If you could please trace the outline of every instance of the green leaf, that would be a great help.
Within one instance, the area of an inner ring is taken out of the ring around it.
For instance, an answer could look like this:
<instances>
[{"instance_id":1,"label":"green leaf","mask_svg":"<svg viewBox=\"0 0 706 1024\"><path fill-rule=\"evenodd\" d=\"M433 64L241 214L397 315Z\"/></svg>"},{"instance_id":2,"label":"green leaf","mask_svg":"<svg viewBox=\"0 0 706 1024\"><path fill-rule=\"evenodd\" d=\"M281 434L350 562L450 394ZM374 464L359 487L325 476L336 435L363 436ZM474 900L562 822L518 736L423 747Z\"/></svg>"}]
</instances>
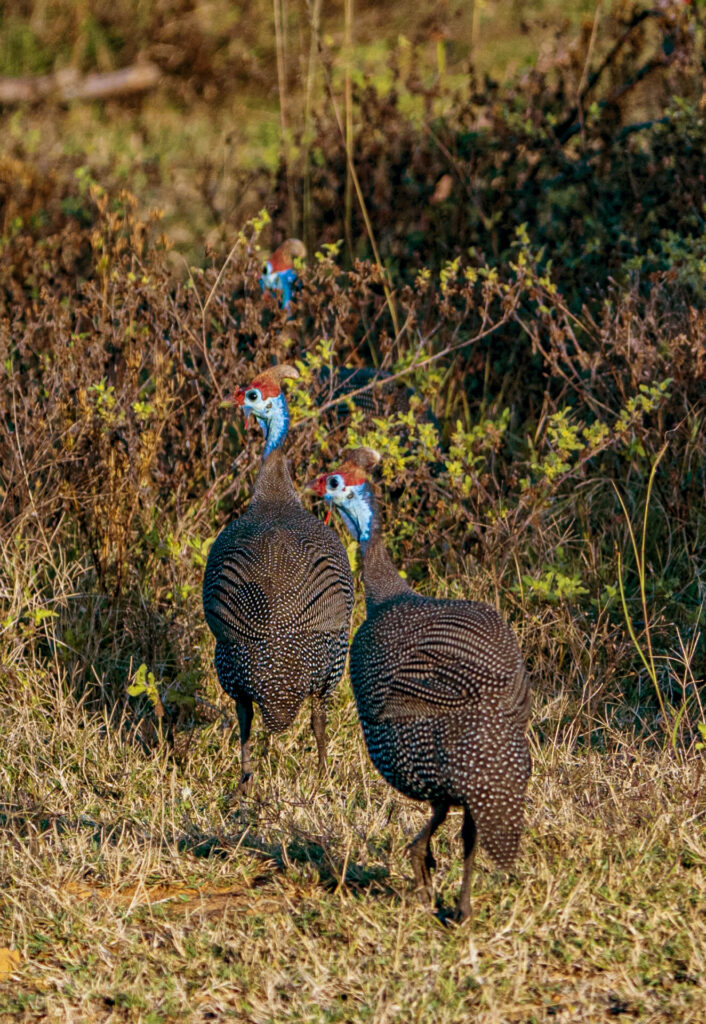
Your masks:
<instances>
[{"instance_id":1,"label":"green leaf","mask_svg":"<svg viewBox=\"0 0 706 1024\"><path fill-rule=\"evenodd\" d=\"M34 611L34 621L35 625L39 625L43 621L49 618L54 618L58 617L58 613L47 609L39 609Z\"/></svg>"},{"instance_id":2,"label":"green leaf","mask_svg":"<svg viewBox=\"0 0 706 1024\"><path fill-rule=\"evenodd\" d=\"M354 572L358 565L358 545L357 541L351 541L346 548L349 564L352 572Z\"/></svg>"}]
</instances>

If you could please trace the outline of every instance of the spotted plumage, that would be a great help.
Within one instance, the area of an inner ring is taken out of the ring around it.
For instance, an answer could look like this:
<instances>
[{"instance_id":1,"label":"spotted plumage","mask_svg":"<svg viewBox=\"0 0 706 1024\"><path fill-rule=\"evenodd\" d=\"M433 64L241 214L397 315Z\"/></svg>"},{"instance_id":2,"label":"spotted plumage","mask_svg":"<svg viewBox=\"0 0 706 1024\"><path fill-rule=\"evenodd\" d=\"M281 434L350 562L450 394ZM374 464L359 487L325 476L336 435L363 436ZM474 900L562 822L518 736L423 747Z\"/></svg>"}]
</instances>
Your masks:
<instances>
[{"instance_id":1,"label":"spotted plumage","mask_svg":"<svg viewBox=\"0 0 706 1024\"><path fill-rule=\"evenodd\" d=\"M530 771L530 757L525 732L531 703L527 675L514 633L491 606L475 602L427 598L414 592L396 571L384 546L377 501L364 471L373 463L370 449L359 449L337 472L322 475L313 488L336 506L362 548L367 617L353 639L350 660L351 679L366 744L373 763L387 781L406 796L431 803L433 816L409 847L416 884L431 897L430 869L434 864L428 842L452 806L463 807L464 872L458 909L462 919L470 913L470 879L477 838L501 868L512 865L522 832L525 791Z\"/></svg>"},{"instance_id":2,"label":"spotted plumage","mask_svg":"<svg viewBox=\"0 0 706 1024\"><path fill-rule=\"evenodd\" d=\"M290 367L275 367L256 378L247 389L239 389L235 399L262 425L266 435L265 455L246 514L224 527L209 552L203 586L203 604L207 622L216 640L215 663L220 684L236 702L241 738L243 769L242 788L247 791L252 773L250 747L253 701L259 705L266 730L277 733L291 724L305 698L312 697L312 724L317 744L320 768L325 765L326 702L340 679L346 659L353 586L347 556L336 534L303 508L293 487L282 449L288 422L286 399L280 388L281 377L297 375Z\"/></svg>"},{"instance_id":3,"label":"spotted plumage","mask_svg":"<svg viewBox=\"0 0 706 1024\"><path fill-rule=\"evenodd\" d=\"M369 367L354 368L346 367L338 367L331 370L325 366L318 371L318 378L321 389L320 400L325 401L340 399L342 405L347 404L348 396L352 396L353 403L367 413L378 416L390 411L397 413L408 413L410 408L410 399L414 392L412 388L404 386L399 380L390 380L391 375L385 371ZM373 388L358 394L359 390L375 383ZM427 411L427 420L435 422L433 416Z\"/></svg>"}]
</instances>

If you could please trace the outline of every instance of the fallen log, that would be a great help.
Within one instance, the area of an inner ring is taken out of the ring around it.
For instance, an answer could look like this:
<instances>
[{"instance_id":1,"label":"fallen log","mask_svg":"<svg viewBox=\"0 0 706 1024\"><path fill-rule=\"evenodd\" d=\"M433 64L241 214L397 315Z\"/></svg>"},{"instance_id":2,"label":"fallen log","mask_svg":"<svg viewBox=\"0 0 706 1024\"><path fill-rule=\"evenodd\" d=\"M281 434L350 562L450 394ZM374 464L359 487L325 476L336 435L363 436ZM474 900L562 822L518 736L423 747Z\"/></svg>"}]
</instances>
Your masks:
<instances>
[{"instance_id":1,"label":"fallen log","mask_svg":"<svg viewBox=\"0 0 706 1024\"><path fill-rule=\"evenodd\" d=\"M0 76L0 105L15 105L25 103L34 103L49 99L61 102L86 101L126 97L152 89L158 84L161 72L155 64L147 61L142 61L114 72L81 75L75 68L66 68L45 76L29 76L17 78Z\"/></svg>"}]
</instances>

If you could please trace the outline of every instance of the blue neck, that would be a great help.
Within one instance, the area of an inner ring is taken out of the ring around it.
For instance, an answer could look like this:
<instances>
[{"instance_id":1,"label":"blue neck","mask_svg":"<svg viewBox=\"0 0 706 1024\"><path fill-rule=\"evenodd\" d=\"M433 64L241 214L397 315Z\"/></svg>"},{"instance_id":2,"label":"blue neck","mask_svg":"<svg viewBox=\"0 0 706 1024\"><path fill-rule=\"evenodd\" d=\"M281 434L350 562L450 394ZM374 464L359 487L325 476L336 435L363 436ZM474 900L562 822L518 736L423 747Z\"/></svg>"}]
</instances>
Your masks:
<instances>
[{"instance_id":1,"label":"blue neck","mask_svg":"<svg viewBox=\"0 0 706 1024\"><path fill-rule=\"evenodd\" d=\"M259 280L262 291L272 291L279 296L280 304L283 309L288 309L293 293L293 289L298 278L295 270L291 268L281 271L273 271L269 260L265 266L265 271Z\"/></svg>"},{"instance_id":2,"label":"blue neck","mask_svg":"<svg viewBox=\"0 0 706 1024\"><path fill-rule=\"evenodd\" d=\"M375 515L374 496L367 482L354 487L355 494L354 498L338 506L341 515L346 526L354 539L360 543L363 554L372 536Z\"/></svg>"},{"instance_id":3,"label":"blue neck","mask_svg":"<svg viewBox=\"0 0 706 1024\"><path fill-rule=\"evenodd\" d=\"M280 393L280 395L270 400L272 404L272 410L267 420L256 417L265 435L266 442L263 456L263 460L276 449L281 447L288 433L289 419L289 411L284 393Z\"/></svg>"}]
</instances>

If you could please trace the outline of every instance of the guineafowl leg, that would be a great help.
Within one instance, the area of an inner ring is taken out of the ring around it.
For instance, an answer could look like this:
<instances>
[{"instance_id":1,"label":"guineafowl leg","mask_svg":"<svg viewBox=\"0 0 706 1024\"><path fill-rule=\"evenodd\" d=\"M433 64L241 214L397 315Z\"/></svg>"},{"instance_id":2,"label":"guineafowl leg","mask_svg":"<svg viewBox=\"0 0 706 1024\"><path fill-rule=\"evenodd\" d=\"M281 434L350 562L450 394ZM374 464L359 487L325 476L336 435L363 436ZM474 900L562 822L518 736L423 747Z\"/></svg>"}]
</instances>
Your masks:
<instances>
[{"instance_id":1,"label":"guineafowl leg","mask_svg":"<svg viewBox=\"0 0 706 1024\"><path fill-rule=\"evenodd\" d=\"M446 818L449 808L449 802L443 802L432 805L432 816L430 820L410 844L408 848L415 880L415 889L419 891L422 898L425 894L430 903L433 898L432 882L430 872L436 865L430 849L430 840L434 833Z\"/></svg>"},{"instance_id":2,"label":"guineafowl leg","mask_svg":"<svg viewBox=\"0 0 706 1024\"><path fill-rule=\"evenodd\" d=\"M253 718L253 704L251 699L238 697L236 701L236 710L240 732L241 752L242 774L239 786L239 792L245 795L249 793L252 787L251 752L251 730Z\"/></svg>"},{"instance_id":3,"label":"guineafowl leg","mask_svg":"<svg viewBox=\"0 0 706 1024\"><path fill-rule=\"evenodd\" d=\"M326 769L326 726L327 716L325 703L321 699L314 696L312 700L311 723L317 745L318 759L318 769L320 774L324 773Z\"/></svg>"},{"instance_id":4,"label":"guineafowl leg","mask_svg":"<svg viewBox=\"0 0 706 1024\"><path fill-rule=\"evenodd\" d=\"M477 832L474 820L468 807L464 807L464 819L461 833L464 846L464 861L463 874L458 909L458 918L462 921L467 919L471 914L470 898L471 879L475 855Z\"/></svg>"}]
</instances>

